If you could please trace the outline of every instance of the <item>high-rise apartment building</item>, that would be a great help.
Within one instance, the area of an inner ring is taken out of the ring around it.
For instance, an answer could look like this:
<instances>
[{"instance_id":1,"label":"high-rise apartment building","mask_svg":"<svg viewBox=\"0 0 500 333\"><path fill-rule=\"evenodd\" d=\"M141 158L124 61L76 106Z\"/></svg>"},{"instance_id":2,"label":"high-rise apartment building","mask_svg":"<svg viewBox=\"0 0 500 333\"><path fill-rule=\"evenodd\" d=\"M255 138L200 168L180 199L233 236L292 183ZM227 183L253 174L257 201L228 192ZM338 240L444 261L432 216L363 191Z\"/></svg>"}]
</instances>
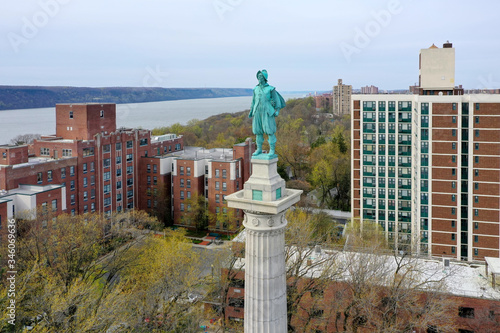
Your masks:
<instances>
[{"instance_id":1,"label":"high-rise apartment building","mask_svg":"<svg viewBox=\"0 0 500 333\"><path fill-rule=\"evenodd\" d=\"M333 114L339 116L345 115L346 114L350 114L351 110L351 105L352 85L345 85L342 83L342 79L338 79L338 85L333 87Z\"/></svg>"},{"instance_id":2,"label":"high-rise apartment building","mask_svg":"<svg viewBox=\"0 0 500 333\"><path fill-rule=\"evenodd\" d=\"M379 92L379 91L378 87L372 85L370 86L361 87L361 93L364 94L378 94Z\"/></svg>"},{"instance_id":3,"label":"high-rise apartment building","mask_svg":"<svg viewBox=\"0 0 500 333\"><path fill-rule=\"evenodd\" d=\"M480 260L486 256L499 258L500 236L500 96L488 95L434 96L410 95L357 95L353 101L352 132L352 216L380 224L388 241L398 249L429 256L446 256L464 260Z\"/></svg>"}]
</instances>

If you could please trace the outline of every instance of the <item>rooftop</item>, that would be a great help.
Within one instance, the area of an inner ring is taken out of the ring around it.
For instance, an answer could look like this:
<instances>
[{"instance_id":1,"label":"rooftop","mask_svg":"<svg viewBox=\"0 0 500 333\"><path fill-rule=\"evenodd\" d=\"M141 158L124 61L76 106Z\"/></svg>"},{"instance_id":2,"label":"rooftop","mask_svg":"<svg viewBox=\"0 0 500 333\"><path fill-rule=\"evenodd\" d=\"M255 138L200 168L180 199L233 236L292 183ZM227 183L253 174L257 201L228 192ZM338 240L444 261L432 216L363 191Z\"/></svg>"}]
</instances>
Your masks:
<instances>
[{"instance_id":1,"label":"rooftop","mask_svg":"<svg viewBox=\"0 0 500 333\"><path fill-rule=\"evenodd\" d=\"M12 168L20 168L24 167L29 166L46 163L53 161L57 161L55 159L48 157L31 157L27 160L29 161L25 163L16 164L12 165ZM77 157L75 157L62 157L58 159L57 160L75 158Z\"/></svg>"},{"instance_id":2,"label":"rooftop","mask_svg":"<svg viewBox=\"0 0 500 333\"><path fill-rule=\"evenodd\" d=\"M221 161L233 161L233 149L227 148L217 148L207 149L200 147L195 147L185 146L183 150L169 154L174 156L180 159L189 159L196 160L205 159Z\"/></svg>"},{"instance_id":3,"label":"rooftop","mask_svg":"<svg viewBox=\"0 0 500 333\"><path fill-rule=\"evenodd\" d=\"M64 185L57 185L53 184L55 185L19 185L19 187L8 191L2 190L0 192L0 200L5 199L3 200L8 200L9 195L10 196L17 195L26 195L30 196L33 195L47 191L59 188L64 187Z\"/></svg>"},{"instance_id":4,"label":"rooftop","mask_svg":"<svg viewBox=\"0 0 500 333\"><path fill-rule=\"evenodd\" d=\"M500 291L493 288L486 274L486 267L484 264L449 261L449 266L445 267L443 260L411 257L403 257L386 254L374 254L349 251L327 250L323 249L318 253L314 252L314 255L307 258L313 261L323 261L331 258L337 261L336 265L342 273L338 280L347 280L350 278L348 266L353 262L369 260L379 263L379 266L383 266L388 278L395 271L396 265L396 258L410 263L405 267L410 267L418 272L414 277L418 277L422 280L419 282L444 280L445 287L442 291L456 296L480 298L493 299L500 300ZM309 277L317 277L321 276L322 265L318 265L315 269L307 271ZM244 242L246 238L246 229L245 229L233 239L233 242ZM235 267L244 268L244 258L240 258L239 261ZM432 285L432 283L426 285Z\"/></svg>"}]
</instances>

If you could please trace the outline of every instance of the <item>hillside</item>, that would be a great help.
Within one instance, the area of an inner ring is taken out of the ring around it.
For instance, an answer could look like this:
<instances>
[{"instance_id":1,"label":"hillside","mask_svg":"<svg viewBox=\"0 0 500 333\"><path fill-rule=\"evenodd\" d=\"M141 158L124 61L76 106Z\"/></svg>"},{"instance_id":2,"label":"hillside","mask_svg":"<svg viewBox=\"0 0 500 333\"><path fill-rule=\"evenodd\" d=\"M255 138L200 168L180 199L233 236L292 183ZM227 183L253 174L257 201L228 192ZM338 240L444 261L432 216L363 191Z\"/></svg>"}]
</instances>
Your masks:
<instances>
[{"instance_id":1,"label":"hillside","mask_svg":"<svg viewBox=\"0 0 500 333\"><path fill-rule=\"evenodd\" d=\"M252 94L252 89L234 88L154 88L132 87L91 88L87 87L59 87L29 86L0 86L0 110L33 108L52 107L59 103L77 103L94 102L117 103L136 103L160 101L185 99L206 98L248 96Z\"/></svg>"}]
</instances>

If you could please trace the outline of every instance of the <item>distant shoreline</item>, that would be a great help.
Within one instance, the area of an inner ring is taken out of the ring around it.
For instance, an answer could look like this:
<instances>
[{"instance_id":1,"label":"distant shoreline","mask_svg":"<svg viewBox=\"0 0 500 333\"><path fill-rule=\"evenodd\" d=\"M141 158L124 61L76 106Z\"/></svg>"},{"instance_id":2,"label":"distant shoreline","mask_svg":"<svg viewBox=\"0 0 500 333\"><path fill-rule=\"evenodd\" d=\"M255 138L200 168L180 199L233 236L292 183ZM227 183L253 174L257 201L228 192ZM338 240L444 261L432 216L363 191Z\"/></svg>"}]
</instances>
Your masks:
<instances>
[{"instance_id":1,"label":"distant shoreline","mask_svg":"<svg viewBox=\"0 0 500 333\"><path fill-rule=\"evenodd\" d=\"M0 110L9 110L53 107L57 104L62 103L108 103L125 104L182 100L228 97L252 96L252 89L248 88L158 88L124 87L94 88L84 87L28 86L0 86Z\"/></svg>"}]
</instances>

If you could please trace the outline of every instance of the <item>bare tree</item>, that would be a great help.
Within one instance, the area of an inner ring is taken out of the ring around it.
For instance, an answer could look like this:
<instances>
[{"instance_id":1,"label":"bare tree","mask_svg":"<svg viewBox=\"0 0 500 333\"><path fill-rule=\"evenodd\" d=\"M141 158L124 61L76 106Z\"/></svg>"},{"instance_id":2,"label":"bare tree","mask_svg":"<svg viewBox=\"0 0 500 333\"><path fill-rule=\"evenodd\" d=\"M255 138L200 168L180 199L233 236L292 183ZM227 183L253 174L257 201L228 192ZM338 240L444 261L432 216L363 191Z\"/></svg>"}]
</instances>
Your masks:
<instances>
[{"instance_id":1,"label":"bare tree","mask_svg":"<svg viewBox=\"0 0 500 333\"><path fill-rule=\"evenodd\" d=\"M10 140L10 143L14 145L19 145L32 144L35 139L40 139L42 135L38 134L22 134L16 136Z\"/></svg>"}]
</instances>

